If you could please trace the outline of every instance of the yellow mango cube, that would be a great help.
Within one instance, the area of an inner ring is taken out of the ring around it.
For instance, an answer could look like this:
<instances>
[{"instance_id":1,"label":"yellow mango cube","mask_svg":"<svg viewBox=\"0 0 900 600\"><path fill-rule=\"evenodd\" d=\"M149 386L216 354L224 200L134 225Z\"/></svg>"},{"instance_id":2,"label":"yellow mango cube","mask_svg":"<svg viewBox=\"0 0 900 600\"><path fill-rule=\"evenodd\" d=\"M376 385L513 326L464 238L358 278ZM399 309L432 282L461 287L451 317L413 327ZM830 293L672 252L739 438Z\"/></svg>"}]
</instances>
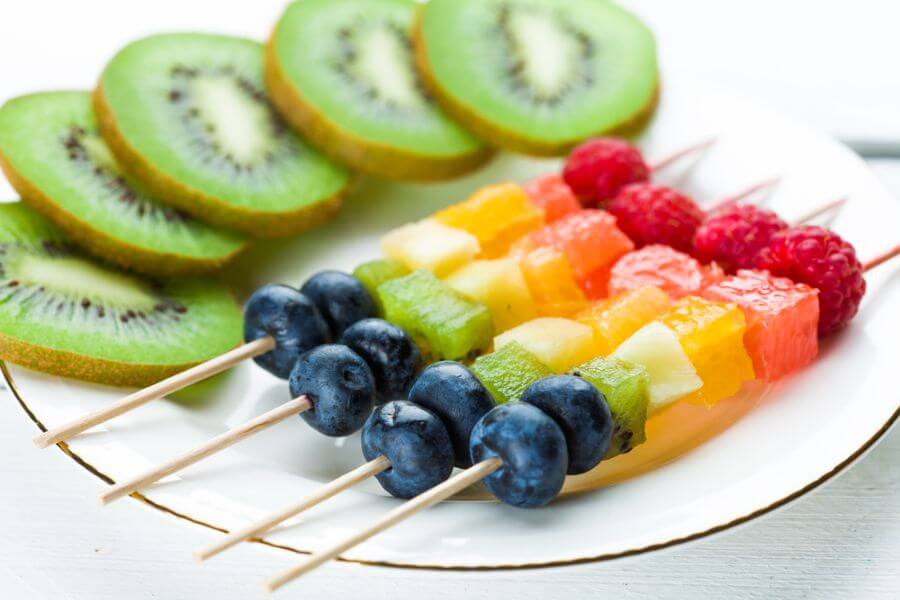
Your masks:
<instances>
[{"instance_id":1,"label":"yellow mango cube","mask_svg":"<svg viewBox=\"0 0 900 600\"><path fill-rule=\"evenodd\" d=\"M400 261L411 270L425 269L440 277L473 260L480 251L478 240L468 232L445 225L433 219L426 219L421 221L399 227L385 234L381 240L381 247L384 254L390 258Z\"/></svg>"},{"instance_id":2,"label":"yellow mango cube","mask_svg":"<svg viewBox=\"0 0 900 600\"><path fill-rule=\"evenodd\" d=\"M496 258L506 254L511 244L526 234L544 225L544 215L542 210L533 204L523 188L513 182L483 187L466 200L440 211L434 215L434 219L448 226L467 231L477 239L481 248L480 258Z\"/></svg>"},{"instance_id":3,"label":"yellow mango cube","mask_svg":"<svg viewBox=\"0 0 900 600\"><path fill-rule=\"evenodd\" d=\"M449 286L464 295L487 306L493 318L495 331L502 332L537 317L537 308L518 263L513 257L489 260L476 260L453 272L445 281Z\"/></svg>"},{"instance_id":4,"label":"yellow mango cube","mask_svg":"<svg viewBox=\"0 0 900 600\"><path fill-rule=\"evenodd\" d=\"M531 294L535 301L540 315L551 317L568 317L584 308L587 303L587 298L575 279L571 266L565 254L552 248L542 247L524 253L520 260L520 265Z\"/></svg>"},{"instance_id":5,"label":"yellow mango cube","mask_svg":"<svg viewBox=\"0 0 900 600\"><path fill-rule=\"evenodd\" d=\"M495 351L515 341L558 374L562 373L575 366L593 358L593 332L590 327L569 319L544 317L526 322L495 337L494 342Z\"/></svg>"},{"instance_id":6,"label":"yellow mango cube","mask_svg":"<svg viewBox=\"0 0 900 600\"><path fill-rule=\"evenodd\" d=\"M595 351L598 356L608 356L623 342L640 328L669 310L671 306L671 301L668 295L657 287L645 286L608 299L594 302L575 316L575 320L593 328Z\"/></svg>"},{"instance_id":7,"label":"yellow mango cube","mask_svg":"<svg viewBox=\"0 0 900 600\"><path fill-rule=\"evenodd\" d=\"M736 304L712 301L693 296L688 296L676 302L671 310L659 319L676 333L684 350L703 382L703 386L685 399L710 406L724 398L734 395L746 381L751 380L755 377L752 361L745 348L743 340L746 327L744 314Z\"/></svg>"}]
</instances>

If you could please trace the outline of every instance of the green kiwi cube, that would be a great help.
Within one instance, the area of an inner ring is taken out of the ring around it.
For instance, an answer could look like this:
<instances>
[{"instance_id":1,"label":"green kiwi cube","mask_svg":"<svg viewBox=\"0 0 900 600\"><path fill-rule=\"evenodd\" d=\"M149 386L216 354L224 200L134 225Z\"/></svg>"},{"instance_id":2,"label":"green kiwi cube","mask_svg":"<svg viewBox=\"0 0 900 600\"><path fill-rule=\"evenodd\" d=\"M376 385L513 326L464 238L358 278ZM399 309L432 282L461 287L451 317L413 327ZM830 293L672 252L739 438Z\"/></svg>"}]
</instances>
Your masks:
<instances>
[{"instance_id":1,"label":"green kiwi cube","mask_svg":"<svg viewBox=\"0 0 900 600\"><path fill-rule=\"evenodd\" d=\"M516 401L531 384L544 377L553 375L553 371L536 357L517 342L512 342L492 353L479 357L472 366L472 370L490 392L498 404Z\"/></svg>"},{"instance_id":2,"label":"green kiwi cube","mask_svg":"<svg viewBox=\"0 0 900 600\"><path fill-rule=\"evenodd\" d=\"M421 345L426 355L433 359L465 360L475 356L490 347L493 334L492 318L486 306L466 298L448 286L429 272L422 270L386 282L377 287L377 295L384 309L385 319L403 328Z\"/></svg>"},{"instance_id":3,"label":"green kiwi cube","mask_svg":"<svg viewBox=\"0 0 900 600\"><path fill-rule=\"evenodd\" d=\"M376 289L383 283L406 275L410 273L409 268L402 262L390 259L376 259L359 265L354 270L352 274L361 281L373 297L378 305L381 312L383 315L383 309Z\"/></svg>"},{"instance_id":4,"label":"green kiwi cube","mask_svg":"<svg viewBox=\"0 0 900 600\"><path fill-rule=\"evenodd\" d=\"M605 458L610 458L617 455L626 453L645 441L645 425L649 400L649 377L645 368L639 365L618 359L596 358L572 369L571 373L588 381L600 390L606 398L613 416L614 424L613 439Z\"/></svg>"}]
</instances>

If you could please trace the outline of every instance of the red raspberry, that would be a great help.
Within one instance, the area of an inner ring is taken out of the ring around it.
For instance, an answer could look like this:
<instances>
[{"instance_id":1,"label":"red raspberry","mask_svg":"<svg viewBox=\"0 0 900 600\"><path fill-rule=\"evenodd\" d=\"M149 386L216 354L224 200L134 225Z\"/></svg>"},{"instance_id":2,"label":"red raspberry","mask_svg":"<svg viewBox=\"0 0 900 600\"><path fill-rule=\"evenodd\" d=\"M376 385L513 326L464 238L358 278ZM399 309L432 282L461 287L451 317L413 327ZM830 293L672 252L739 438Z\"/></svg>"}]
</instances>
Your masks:
<instances>
[{"instance_id":1,"label":"red raspberry","mask_svg":"<svg viewBox=\"0 0 900 600\"><path fill-rule=\"evenodd\" d=\"M605 200L612 198L627 184L648 181L650 176L650 168L645 162L640 151L630 144L622 140L611 138L596 138L587 141L575 148L568 157L563 172L563 178L585 206L592 207Z\"/></svg>"},{"instance_id":2,"label":"red raspberry","mask_svg":"<svg viewBox=\"0 0 900 600\"><path fill-rule=\"evenodd\" d=\"M818 326L819 336L828 335L844 327L856 313L866 289L866 283L863 277L863 267L857 257L853 246L834 233L817 226L806 226L786 230L775 234L767 247L759 253L757 267L769 270L772 274L787 277L796 282L807 284L818 289L820 313Z\"/></svg>"},{"instance_id":3,"label":"red raspberry","mask_svg":"<svg viewBox=\"0 0 900 600\"><path fill-rule=\"evenodd\" d=\"M717 262L726 272L732 273L741 268L753 268L756 264L757 256L762 249L767 246L775 233L788 228L787 224L774 213L751 205L730 204L709 217L697 230L694 239L694 257L704 263Z\"/></svg>"},{"instance_id":4,"label":"red raspberry","mask_svg":"<svg viewBox=\"0 0 900 600\"><path fill-rule=\"evenodd\" d=\"M663 244L689 254L693 247L694 234L704 219L704 213L691 198L671 188L645 183L635 183L625 187L610 201L604 206L606 210L616 216L619 228L639 247L651 244Z\"/></svg>"}]
</instances>

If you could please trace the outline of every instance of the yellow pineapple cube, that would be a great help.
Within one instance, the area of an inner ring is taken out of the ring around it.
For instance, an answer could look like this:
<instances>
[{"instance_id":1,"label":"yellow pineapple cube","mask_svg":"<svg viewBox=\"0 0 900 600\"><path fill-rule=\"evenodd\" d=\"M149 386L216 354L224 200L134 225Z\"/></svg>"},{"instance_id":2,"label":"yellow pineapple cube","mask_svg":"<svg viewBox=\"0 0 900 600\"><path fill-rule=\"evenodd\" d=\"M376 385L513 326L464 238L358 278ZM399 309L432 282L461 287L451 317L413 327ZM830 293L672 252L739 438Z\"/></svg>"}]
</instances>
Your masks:
<instances>
[{"instance_id":1,"label":"yellow pineapple cube","mask_svg":"<svg viewBox=\"0 0 900 600\"><path fill-rule=\"evenodd\" d=\"M495 331L502 332L537 317L537 309L518 263L513 257L489 260L476 260L453 272L445 281L449 286L464 295L487 306L493 318Z\"/></svg>"},{"instance_id":2,"label":"yellow pineapple cube","mask_svg":"<svg viewBox=\"0 0 900 600\"><path fill-rule=\"evenodd\" d=\"M478 240L468 232L445 225L433 219L427 219L399 227L385 234L381 240L382 251L388 257L402 262L411 270L425 269L440 277L473 260L480 250Z\"/></svg>"},{"instance_id":3,"label":"yellow pineapple cube","mask_svg":"<svg viewBox=\"0 0 900 600\"><path fill-rule=\"evenodd\" d=\"M569 319L548 317L543 317L526 322L494 338L495 350L513 342L517 342L555 372L561 373L594 357L593 348L593 330L588 326Z\"/></svg>"},{"instance_id":4,"label":"yellow pineapple cube","mask_svg":"<svg viewBox=\"0 0 900 600\"><path fill-rule=\"evenodd\" d=\"M744 314L736 304L712 301L689 295L679 301L659 320L675 332L684 350L703 382L703 386L686 399L711 406L722 399L734 395L741 387L745 381L752 380L755 376L752 362L745 348L743 340L746 327Z\"/></svg>"},{"instance_id":5,"label":"yellow pineapple cube","mask_svg":"<svg viewBox=\"0 0 900 600\"><path fill-rule=\"evenodd\" d=\"M505 255L513 242L544 224L543 211L534 205L522 187L513 183L505 183L481 188L466 200L440 211L434 215L434 219L446 225L467 231L477 239L481 247L481 258L495 258Z\"/></svg>"},{"instance_id":6,"label":"yellow pineapple cube","mask_svg":"<svg viewBox=\"0 0 900 600\"><path fill-rule=\"evenodd\" d=\"M607 356L636 331L671 308L671 301L668 295L657 287L645 286L611 298L595 302L577 314L574 319L593 328L595 351L598 356Z\"/></svg>"}]
</instances>

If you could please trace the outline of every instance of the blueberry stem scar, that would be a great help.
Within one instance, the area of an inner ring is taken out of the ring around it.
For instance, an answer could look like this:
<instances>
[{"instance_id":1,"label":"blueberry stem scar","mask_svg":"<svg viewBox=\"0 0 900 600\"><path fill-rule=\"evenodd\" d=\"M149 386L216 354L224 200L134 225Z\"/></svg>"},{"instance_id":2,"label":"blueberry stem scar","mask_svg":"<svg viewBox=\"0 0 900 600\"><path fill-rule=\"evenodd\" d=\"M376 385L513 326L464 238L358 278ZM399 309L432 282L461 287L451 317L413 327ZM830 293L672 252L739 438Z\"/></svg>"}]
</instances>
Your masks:
<instances>
[{"instance_id":1,"label":"blueberry stem scar","mask_svg":"<svg viewBox=\"0 0 900 600\"><path fill-rule=\"evenodd\" d=\"M135 492L202 460L258 432L311 408L312 404L308 397L301 396L225 432L204 443L185 454L132 479L115 485L99 496L99 501L104 505Z\"/></svg>"},{"instance_id":2,"label":"blueberry stem scar","mask_svg":"<svg viewBox=\"0 0 900 600\"><path fill-rule=\"evenodd\" d=\"M274 591L298 577L337 557L347 550L388 529L421 511L451 496L472 484L483 479L503 466L501 459L494 457L483 461L465 470L426 492L406 502L390 512L367 528L326 549L312 555L304 562L272 577L265 582L265 589L270 592Z\"/></svg>"},{"instance_id":3,"label":"blueberry stem scar","mask_svg":"<svg viewBox=\"0 0 900 600\"><path fill-rule=\"evenodd\" d=\"M103 423L143 405L224 371L243 361L268 352L275 347L275 340L269 335L244 344L228 352L158 382L131 394L108 406L78 418L68 423L49 430L35 437L33 441L41 449L67 440L93 427Z\"/></svg>"},{"instance_id":4,"label":"blueberry stem scar","mask_svg":"<svg viewBox=\"0 0 900 600\"><path fill-rule=\"evenodd\" d=\"M299 514L319 504L354 485L387 469L392 465L386 456L380 456L339 477L293 504L269 515L242 529L233 532L221 540L194 554L195 559L202 562L242 542L261 535L290 518Z\"/></svg>"}]
</instances>

